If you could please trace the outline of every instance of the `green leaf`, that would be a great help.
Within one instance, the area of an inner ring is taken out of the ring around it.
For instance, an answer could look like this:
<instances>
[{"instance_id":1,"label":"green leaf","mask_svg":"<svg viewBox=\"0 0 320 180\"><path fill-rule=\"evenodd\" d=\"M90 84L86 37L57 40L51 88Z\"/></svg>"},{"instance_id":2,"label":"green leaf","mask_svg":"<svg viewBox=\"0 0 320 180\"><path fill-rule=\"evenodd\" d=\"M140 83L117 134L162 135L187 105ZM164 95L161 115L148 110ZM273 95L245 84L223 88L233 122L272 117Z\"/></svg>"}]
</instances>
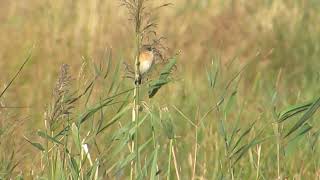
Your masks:
<instances>
[{"instance_id":1,"label":"green leaf","mask_svg":"<svg viewBox=\"0 0 320 180\"><path fill-rule=\"evenodd\" d=\"M228 142L228 145L231 145L233 143L234 139L235 136L240 129L239 127L240 119L241 115L243 111L243 106L241 106L241 109L236 121L236 122L233 127L232 130L230 138Z\"/></svg>"},{"instance_id":2,"label":"green leaf","mask_svg":"<svg viewBox=\"0 0 320 180\"><path fill-rule=\"evenodd\" d=\"M96 160L93 165L87 172L86 175L87 173L87 179L93 180L97 180L98 179L97 175L98 177L99 166L99 162L100 161Z\"/></svg>"},{"instance_id":3,"label":"green leaf","mask_svg":"<svg viewBox=\"0 0 320 180\"><path fill-rule=\"evenodd\" d=\"M118 75L120 70L120 66L122 63L122 61L119 61L115 68L115 70L113 74L111 84L107 93L108 96L114 89L114 87L118 79L119 75Z\"/></svg>"},{"instance_id":4,"label":"green leaf","mask_svg":"<svg viewBox=\"0 0 320 180\"><path fill-rule=\"evenodd\" d=\"M149 115L150 114L146 114L140 121L139 119L138 126L138 127L135 125L128 131L130 136L134 134L136 132L136 128L139 128L147 118Z\"/></svg>"},{"instance_id":5,"label":"green leaf","mask_svg":"<svg viewBox=\"0 0 320 180\"><path fill-rule=\"evenodd\" d=\"M170 59L169 61L161 72L159 78L159 79L153 81L149 84L149 88L148 95L149 93L149 98L151 98L158 92L161 87L169 82L168 78L172 70L176 63L176 59Z\"/></svg>"},{"instance_id":6,"label":"green leaf","mask_svg":"<svg viewBox=\"0 0 320 180\"><path fill-rule=\"evenodd\" d=\"M280 113L278 122L282 122L288 119L289 118L294 116L298 114L307 110L308 110L308 108L313 104L311 103L305 103L307 104L297 105L296 105L289 107L285 110Z\"/></svg>"},{"instance_id":7,"label":"green leaf","mask_svg":"<svg viewBox=\"0 0 320 180\"><path fill-rule=\"evenodd\" d=\"M129 154L126 158L120 161L119 162L118 166L117 170L118 168L117 172L118 172L122 169L132 161L134 160L136 156L136 152ZM148 144L152 141L152 138L151 138L143 144L139 146L139 153L144 149L146 148Z\"/></svg>"},{"instance_id":8,"label":"green leaf","mask_svg":"<svg viewBox=\"0 0 320 180\"><path fill-rule=\"evenodd\" d=\"M39 136L48 140L55 143L60 144L64 144L54 138L48 135L47 133L40 130L37 132L38 136Z\"/></svg>"},{"instance_id":9,"label":"green leaf","mask_svg":"<svg viewBox=\"0 0 320 180\"><path fill-rule=\"evenodd\" d=\"M70 159L69 164L71 168L70 168L73 174L73 179L78 179L80 173L78 164L77 164L76 160L72 157L70 157Z\"/></svg>"},{"instance_id":10,"label":"green leaf","mask_svg":"<svg viewBox=\"0 0 320 180\"><path fill-rule=\"evenodd\" d=\"M247 136L252 129L255 123L255 122L251 124L240 136L236 142L232 149L233 152L234 150L235 149L236 149L240 143L244 138L246 136Z\"/></svg>"},{"instance_id":11,"label":"green leaf","mask_svg":"<svg viewBox=\"0 0 320 180\"><path fill-rule=\"evenodd\" d=\"M163 129L168 139L173 139L175 135L174 129L174 125L172 120L169 114L168 113L167 117L163 118L161 122L163 127Z\"/></svg>"},{"instance_id":12,"label":"green leaf","mask_svg":"<svg viewBox=\"0 0 320 180\"><path fill-rule=\"evenodd\" d=\"M267 138L266 139L258 140L256 139L258 138L254 138L251 142L243 146L234 154L233 155L239 154L238 155L236 159L232 164L233 167L243 156L250 148L258 144L260 144L266 140Z\"/></svg>"},{"instance_id":13,"label":"green leaf","mask_svg":"<svg viewBox=\"0 0 320 180\"><path fill-rule=\"evenodd\" d=\"M63 164L60 156L60 152L58 151L55 158L54 167L54 173L53 171L54 175L53 174L54 178L55 179L65 180L66 179L65 176L63 169Z\"/></svg>"},{"instance_id":14,"label":"green leaf","mask_svg":"<svg viewBox=\"0 0 320 180\"><path fill-rule=\"evenodd\" d=\"M113 117L108 123L97 132L98 135L100 133L109 127L121 118L131 107L129 104L128 106L124 108Z\"/></svg>"},{"instance_id":15,"label":"green leaf","mask_svg":"<svg viewBox=\"0 0 320 180\"><path fill-rule=\"evenodd\" d=\"M222 119L220 118L218 126L218 132L223 138L225 143L228 142L228 137L224 123Z\"/></svg>"},{"instance_id":16,"label":"green leaf","mask_svg":"<svg viewBox=\"0 0 320 180\"><path fill-rule=\"evenodd\" d=\"M237 92L236 90L234 91L233 91L225 107L224 112L225 117L227 117L227 116L229 113L231 109L234 104L236 99L235 100Z\"/></svg>"},{"instance_id":17,"label":"green leaf","mask_svg":"<svg viewBox=\"0 0 320 180\"><path fill-rule=\"evenodd\" d=\"M73 123L71 127L72 135L74 141L77 148L80 153L81 150L81 142L80 137L79 130L75 123Z\"/></svg>"},{"instance_id":18,"label":"green leaf","mask_svg":"<svg viewBox=\"0 0 320 180\"><path fill-rule=\"evenodd\" d=\"M107 68L106 73L105 71L104 79L106 79L111 69L112 55L111 49L110 49L108 57L106 61L108 61Z\"/></svg>"},{"instance_id":19,"label":"green leaf","mask_svg":"<svg viewBox=\"0 0 320 180\"><path fill-rule=\"evenodd\" d=\"M154 160L154 157L158 150L159 149L155 149L151 154L150 158L145 157L147 158L145 158L144 167L142 169L142 173L139 173L139 176L135 179L146 179L146 178L148 175L148 169L152 164ZM151 179L151 176L150 177Z\"/></svg>"},{"instance_id":20,"label":"green leaf","mask_svg":"<svg viewBox=\"0 0 320 180\"><path fill-rule=\"evenodd\" d=\"M218 61L215 62L219 62L219 63L216 68L214 68L214 64L212 59L211 65L212 67L208 70L207 71L207 77L209 84L209 85L212 89L214 88L216 84L219 71L220 61L221 60L217 59Z\"/></svg>"},{"instance_id":21,"label":"green leaf","mask_svg":"<svg viewBox=\"0 0 320 180\"><path fill-rule=\"evenodd\" d=\"M26 141L30 143L32 145L41 151L45 151L45 149L41 144L37 142L33 142L29 140L25 137L24 137Z\"/></svg>"},{"instance_id":22,"label":"green leaf","mask_svg":"<svg viewBox=\"0 0 320 180\"><path fill-rule=\"evenodd\" d=\"M153 159L152 163L150 176L150 180L156 180L157 172L157 166L158 150L160 148L156 148L155 153L153 155Z\"/></svg>"},{"instance_id":23,"label":"green leaf","mask_svg":"<svg viewBox=\"0 0 320 180\"><path fill-rule=\"evenodd\" d=\"M134 89L132 88L126 90L109 97L105 98L102 102L99 103L82 114L80 116L78 120L78 125L82 124L83 123L89 118L92 116L98 111L102 108L106 106L112 105L118 103L118 102L111 103L114 99L115 98L121 95L131 92ZM55 139L57 137L63 135L70 130L70 126L69 125L67 126L54 136Z\"/></svg>"},{"instance_id":24,"label":"green leaf","mask_svg":"<svg viewBox=\"0 0 320 180\"><path fill-rule=\"evenodd\" d=\"M100 76L101 74L101 70L97 67L96 63L92 63L93 65L96 76Z\"/></svg>"},{"instance_id":25,"label":"green leaf","mask_svg":"<svg viewBox=\"0 0 320 180\"><path fill-rule=\"evenodd\" d=\"M312 126L308 123L307 123L303 125L300 129L296 135L296 136L291 139L290 140L289 142L293 141L303 135L308 132L312 129Z\"/></svg>"},{"instance_id":26,"label":"green leaf","mask_svg":"<svg viewBox=\"0 0 320 180\"><path fill-rule=\"evenodd\" d=\"M131 139L134 134L136 129L136 125L135 122L130 122L125 126L120 129L113 134L112 139L115 140L120 140L120 141L113 152L111 156L111 157L115 157L118 158L118 154L123 151L123 150L127 145L127 144ZM138 127L140 127L143 122L147 119L148 115L147 113L139 122Z\"/></svg>"},{"instance_id":27,"label":"green leaf","mask_svg":"<svg viewBox=\"0 0 320 180\"><path fill-rule=\"evenodd\" d=\"M304 124L307 120L311 118L320 106L320 96L308 109L305 113L296 123L289 131L285 136L286 137L287 137L295 131Z\"/></svg>"},{"instance_id":28,"label":"green leaf","mask_svg":"<svg viewBox=\"0 0 320 180\"><path fill-rule=\"evenodd\" d=\"M91 108L82 114L81 115L78 120L78 123L81 124L91 117L94 114L102 108L110 104L113 100L114 99L108 99L106 100L102 103L97 104L96 106Z\"/></svg>"}]
</instances>

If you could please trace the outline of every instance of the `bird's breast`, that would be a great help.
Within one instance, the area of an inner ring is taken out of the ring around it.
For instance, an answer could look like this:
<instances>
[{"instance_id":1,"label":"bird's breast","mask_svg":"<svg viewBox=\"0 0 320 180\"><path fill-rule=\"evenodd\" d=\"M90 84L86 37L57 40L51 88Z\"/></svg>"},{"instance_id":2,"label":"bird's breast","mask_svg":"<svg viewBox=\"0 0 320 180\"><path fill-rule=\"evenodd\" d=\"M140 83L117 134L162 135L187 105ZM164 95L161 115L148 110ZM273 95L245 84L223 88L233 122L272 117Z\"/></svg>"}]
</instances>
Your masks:
<instances>
[{"instance_id":1,"label":"bird's breast","mask_svg":"<svg viewBox=\"0 0 320 180\"><path fill-rule=\"evenodd\" d=\"M140 73L143 74L150 70L151 67L153 63L153 54L148 52L144 52L140 54L140 66L139 70L140 68Z\"/></svg>"},{"instance_id":2,"label":"bird's breast","mask_svg":"<svg viewBox=\"0 0 320 180\"><path fill-rule=\"evenodd\" d=\"M152 61L144 61L140 62L140 73L142 74L146 73L150 69L152 65Z\"/></svg>"}]
</instances>

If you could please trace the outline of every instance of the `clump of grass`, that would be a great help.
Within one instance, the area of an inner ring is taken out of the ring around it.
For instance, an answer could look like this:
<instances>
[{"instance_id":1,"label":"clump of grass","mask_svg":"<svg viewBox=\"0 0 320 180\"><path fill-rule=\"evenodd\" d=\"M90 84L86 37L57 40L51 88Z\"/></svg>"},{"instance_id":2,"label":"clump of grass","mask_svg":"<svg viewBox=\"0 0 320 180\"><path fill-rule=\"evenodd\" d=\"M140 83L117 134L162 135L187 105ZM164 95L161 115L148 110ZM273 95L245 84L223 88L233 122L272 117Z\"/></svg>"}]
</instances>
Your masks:
<instances>
[{"instance_id":1,"label":"clump of grass","mask_svg":"<svg viewBox=\"0 0 320 180\"><path fill-rule=\"evenodd\" d=\"M140 61L139 57L141 49L145 39L150 38L150 34L156 34L155 27L156 29L156 25L152 18L152 11L155 10L148 7L148 0L120 0L121 4L127 8L131 22L133 22L133 27L135 31L135 45L134 70L134 86L133 101L132 116L132 120L135 124L135 129L134 140L131 144L131 153L135 153L135 177L141 177L142 175L141 163L139 147L140 143L138 139L139 135L139 131L140 115L139 111L140 107L140 91L141 79L142 79L140 71ZM165 84L166 79L167 75L170 71L173 66L167 68L162 76L166 76L159 80L163 82L159 83L155 82L151 87L151 93L149 93L149 97L152 97L161 86ZM162 46L160 42L161 38L153 40L152 46ZM131 164L131 179L135 178L134 177L133 172L133 164ZM164 4L156 8L164 7L170 4ZM158 50L156 53L162 58L161 54Z\"/></svg>"},{"instance_id":2,"label":"clump of grass","mask_svg":"<svg viewBox=\"0 0 320 180\"><path fill-rule=\"evenodd\" d=\"M69 65L65 64L63 64L60 69L59 77L54 88L53 93L52 105L49 106L45 114L45 127L49 130L50 134L52 132L64 123L63 121L67 116L71 114L71 111L73 107L72 102L73 104L73 98L70 97L71 79L70 73L69 70Z\"/></svg>"},{"instance_id":3,"label":"clump of grass","mask_svg":"<svg viewBox=\"0 0 320 180\"><path fill-rule=\"evenodd\" d=\"M18 128L21 132L23 123L21 120L16 120L20 118L10 112L10 110L15 109L20 109L24 107L7 105L5 102L5 95L10 87L18 77L21 73L26 64L31 60L31 53L30 53L15 74L0 93L0 153L0 179L10 179L14 178L17 174L15 171L21 160L19 156L17 158L17 154L20 154L21 149L21 145L19 146L16 145L16 138L13 137L18 137Z\"/></svg>"},{"instance_id":4,"label":"clump of grass","mask_svg":"<svg viewBox=\"0 0 320 180\"><path fill-rule=\"evenodd\" d=\"M42 161L43 161L41 169L47 178L52 179L65 179L69 178L76 179L80 177L93 177L97 178L97 162L92 162L89 150L83 139L81 139L80 126L77 121L73 118L72 112L77 102L83 95L87 93L92 84L87 87L83 93L78 96L72 90L72 78L69 71L69 65L63 64L60 69L59 77L53 90L52 101L46 110L44 119L45 125L45 131L41 130L38 130L37 135L44 140L44 143L32 141L27 138L25 139L33 146L41 151ZM71 135L74 145L71 145L70 137ZM90 170L94 172L88 174L86 172Z\"/></svg>"}]
</instances>

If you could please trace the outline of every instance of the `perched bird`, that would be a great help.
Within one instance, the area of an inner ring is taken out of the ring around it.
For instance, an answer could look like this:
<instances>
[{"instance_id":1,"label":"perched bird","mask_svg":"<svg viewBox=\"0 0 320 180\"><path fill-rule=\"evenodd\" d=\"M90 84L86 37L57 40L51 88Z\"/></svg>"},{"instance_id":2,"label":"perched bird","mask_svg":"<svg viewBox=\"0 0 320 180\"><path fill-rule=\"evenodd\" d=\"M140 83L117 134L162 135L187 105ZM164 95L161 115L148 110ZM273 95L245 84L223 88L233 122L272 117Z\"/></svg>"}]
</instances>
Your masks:
<instances>
[{"instance_id":1,"label":"perched bird","mask_svg":"<svg viewBox=\"0 0 320 180\"><path fill-rule=\"evenodd\" d=\"M148 45L144 45L141 49L139 57L140 65L139 67L140 73L142 76L148 72L150 72L149 71L154 63L154 51L152 46Z\"/></svg>"},{"instance_id":2,"label":"perched bird","mask_svg":"<svg viewBox=\"0 0 320 180\"><path fill-rule=\"evenodd\" d=\"M157 49L151 45L143 45L140 50L139 59L140 65L139 63L139 68L140 74L139 79L137 79L136 78L135 83L140 85L142 80L151 69L153 65L154 63L155 65L155 60L157 55L161 57L161 55ZM125 67L126 73L128 73L125 77L134 79L134 75L135 73L134 71L128 64L124 63Z\"/></svg>"}]
</instances>

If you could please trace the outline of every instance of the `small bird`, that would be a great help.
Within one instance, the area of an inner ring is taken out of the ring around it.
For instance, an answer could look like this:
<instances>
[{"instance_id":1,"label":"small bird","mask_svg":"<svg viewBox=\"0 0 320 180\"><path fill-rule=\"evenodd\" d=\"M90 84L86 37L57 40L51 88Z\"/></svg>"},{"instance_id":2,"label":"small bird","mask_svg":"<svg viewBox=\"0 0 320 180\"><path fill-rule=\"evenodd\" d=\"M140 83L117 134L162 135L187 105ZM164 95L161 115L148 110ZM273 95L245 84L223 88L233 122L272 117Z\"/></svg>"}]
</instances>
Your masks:
<instances>
[{"instance_id":1,"label":"small bird","mask_svg":"<svg viewBox=\"0 0 320 180\"><path fill-rule=\"evenodd\" d=\"M161 57L161 55L157 49L151 45L143 45L140 50L139 59L140 65L139 63L139 68L140 74L139 79L137 79L135 80L135 84L141 84L141 82L142 80L151 69L155 61L157 55ZM124 63L126 72L128 73L125 77L134 79L134 75L135 73L132 69L128 64Z\"/></svg>"},{"instance_id":2,"label":"small bird","mask_svg":"<svg viewBox=\"0 0 320 180\"><path fill-rule=\"evenodd\" d=\"M139 67L140 73L142 76L148 72L149 72L151 68L154 63L154 51L152 46L148 45L143 45L145 46L142 46L139 57L140 65Z\"/></svg>"}]
</instances>

